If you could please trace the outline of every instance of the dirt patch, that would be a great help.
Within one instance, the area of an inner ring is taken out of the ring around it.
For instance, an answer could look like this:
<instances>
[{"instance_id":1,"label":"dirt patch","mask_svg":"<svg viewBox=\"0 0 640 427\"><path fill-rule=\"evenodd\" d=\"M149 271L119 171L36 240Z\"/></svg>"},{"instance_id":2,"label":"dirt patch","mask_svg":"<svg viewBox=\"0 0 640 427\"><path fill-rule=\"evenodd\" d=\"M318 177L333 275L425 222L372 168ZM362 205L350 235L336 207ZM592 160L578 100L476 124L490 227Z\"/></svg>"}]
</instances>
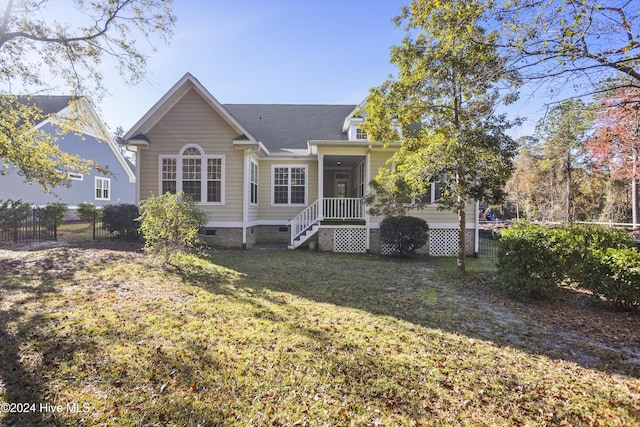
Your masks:
<instances>
[{"instance_id":1,"label":"dirt patch","mask_svg":"<svg viewBox=\"0 0 640 427\"><path fill-rule=\"evenodd\" d=\"M482 283L458 285L458 292L451 294L465 311L476 313L468 316L468 321L475 330L485 331L487 339L501 340L504 344L572 361L582 366L640 376L640 313L636 312L628 313L616 311L611 305L578 288L561 288L553 298L527 303L518 302L503 296L496 287L494 279Z\"/></svg>"}]
</instances>

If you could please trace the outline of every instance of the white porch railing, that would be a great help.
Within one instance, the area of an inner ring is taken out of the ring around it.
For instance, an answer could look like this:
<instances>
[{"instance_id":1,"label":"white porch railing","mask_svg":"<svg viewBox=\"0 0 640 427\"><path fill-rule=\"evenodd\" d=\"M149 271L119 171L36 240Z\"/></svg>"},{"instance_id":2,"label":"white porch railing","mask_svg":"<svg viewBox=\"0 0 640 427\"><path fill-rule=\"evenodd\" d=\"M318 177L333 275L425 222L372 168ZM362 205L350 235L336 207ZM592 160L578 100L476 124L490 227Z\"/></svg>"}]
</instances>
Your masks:
<instances>
[{"instance_id":1,"label":"white porch railing","mask_svg":"<svg viewBox=\"0 0 640 427\"><path fill-rule=\"evenodd\" d=\"M363 199L359 198L323 198L323 219L365 219L365 212Z\"/></svg>"},{"instance_id":2,"label":"white porch railing","mask_svg":"<svg viewBox=\"0 0 640 427\"><path fill-rule=\"evenodd\" d=\"M320 200L315 201L294 218L290 221L291 231L291 245L296 247L296 238L299 244L310 237L314 231L312 228L324 219L365 219L365 212L363 199L359 198L324 198L320 206Z\"/></svg>"},{"instance_id":3,"label":"white porch railing","mask_svg":"<svg viewBox=\"0 0 640 427\"><path fill-rule=\"evenodd\" d=\"M290 221L291 229L291 244L293 245L297 237L306 232L306 230L318 222L320 218L320 210L319 212L320 205L319 200L316 200Z\"/></svg>"}]
</instances>

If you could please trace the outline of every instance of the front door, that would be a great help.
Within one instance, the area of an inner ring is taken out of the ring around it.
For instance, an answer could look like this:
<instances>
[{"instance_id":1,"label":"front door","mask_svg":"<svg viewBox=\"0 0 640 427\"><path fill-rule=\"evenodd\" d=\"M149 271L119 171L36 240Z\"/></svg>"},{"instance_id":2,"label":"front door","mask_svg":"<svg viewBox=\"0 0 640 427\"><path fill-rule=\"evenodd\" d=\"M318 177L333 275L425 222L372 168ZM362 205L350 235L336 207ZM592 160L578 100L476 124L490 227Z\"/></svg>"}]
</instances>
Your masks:
<instances>
[{"instance_id":1,"label":"front door","mask_svg":"<svg viewBox=\"0 0 640 427\"><path fill-rule=\"evenodd\" d=\"M350 173L335 173L335 191L334 193L336 198L345 198L349 197L350 179Z\"/></svg>"}]
</instances>

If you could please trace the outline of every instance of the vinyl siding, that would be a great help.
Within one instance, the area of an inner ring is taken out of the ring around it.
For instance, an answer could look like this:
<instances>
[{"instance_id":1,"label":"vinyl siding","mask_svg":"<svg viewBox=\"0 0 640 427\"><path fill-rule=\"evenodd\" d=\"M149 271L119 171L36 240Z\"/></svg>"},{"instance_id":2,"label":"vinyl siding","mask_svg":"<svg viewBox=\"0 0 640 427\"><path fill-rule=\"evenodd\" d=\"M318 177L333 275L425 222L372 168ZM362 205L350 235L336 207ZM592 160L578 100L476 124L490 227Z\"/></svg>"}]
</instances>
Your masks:
<instances>
[{"instance_id":1,"label":"vinyl siding","mask_svg":"<svg viewBox=\"0 0 640 427\"><path fill-rule=\"evenodd\" d=\"M231 141L240 135L192 88L174 107L170 109L146 135L150 141L149 148L141 150L139 154L140 180L140 197L144 200L151 194L157 194L159 190L159 155L179 155L183 147L189 144L197 144L203 149L205 155L225 155L224 187L225 204L221 205L200 204L199 208L208 214L211 221L242 221L243 150L237 150Z\"/></svg>"},{"instance_id":2,"label":"vinyl siding","mask_svg":"<svg viewBox=\"0 0 640 427\"><path fill-rule=\"evenodd\" d=\"M262 160L259 164L259 205L258 214L261 221L278 221L285 224L297 215L310 204L317 200L318 196L317 192L318 188L318 173L316 160L307 161L293 160ZM307 205L303 206L284 206L272 205L272 194L273 186L272 165L292 166L303 165L307 165Z\"/></svg>"},{"instance_id":3,"label":"vinyl siding","mask_svg":"<svg viewBox=\"0 0 640 427\"><path fill-rule=\"evenodd\" d=\"M458 217L456 213L448 210L439 210L437 204L432 204L420 210L412 210L407 214L425 219L431 228L438 228L438 224L445 224L449 225L458 223ZM373 151L370 158L371 178L375 178L380 168L386 168L386 160L392 155L388 152L378 151ZM475 203L471 201L466 206L466 223L472 223L475 221ZM381 217L371 217L371 223L378 223L384 219Z\"/></svg>"},{"instance_id":4,"label":"vinyl siding","mask_svg":"<svg viewBox=\"0 0 640 427\"><path fill-rule=\"evenodd\" d=\"M19 169L12 165L6 169L6 175L0 175L0 199L21 200L26 203L42 206L51 203L66 203L70 208L82 203L92 203L97 206L120 203L135 203L135 184L130 182L128 174L108 144L89 135L78 135L71 132L58 137L57 144L62 151L95 161L108 169L111 174L106 175L94 170L84 174L82 181L72 180L69 187L64 186L54 187L50 193L45 193L37 183L26 183ZM95 177L105 177L110 179L110 200L95 200ZM60 130L56 127L48 124L41 129L50 134L55 134Z\"/></svg>"}]
</instances>

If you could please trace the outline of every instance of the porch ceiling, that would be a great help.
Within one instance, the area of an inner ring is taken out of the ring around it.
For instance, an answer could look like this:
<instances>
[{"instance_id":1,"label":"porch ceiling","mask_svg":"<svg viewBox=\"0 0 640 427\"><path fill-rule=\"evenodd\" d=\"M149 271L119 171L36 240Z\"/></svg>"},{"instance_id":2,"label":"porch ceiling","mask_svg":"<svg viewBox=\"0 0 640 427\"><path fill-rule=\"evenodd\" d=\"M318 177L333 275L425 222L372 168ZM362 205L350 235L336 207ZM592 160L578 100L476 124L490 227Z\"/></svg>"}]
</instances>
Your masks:
<instances>
[{"instance_id":1,"label":"porch ceiling","mask_svg":"<svg viewBox=\"0 0 640 427\"><path fill-rule=\"evenodd\" d=\"M339 166L343 168L355 168L364 156L346 156L328 155L324 157L324 167L335 167Z\"/></svg>"}]
</instances>

